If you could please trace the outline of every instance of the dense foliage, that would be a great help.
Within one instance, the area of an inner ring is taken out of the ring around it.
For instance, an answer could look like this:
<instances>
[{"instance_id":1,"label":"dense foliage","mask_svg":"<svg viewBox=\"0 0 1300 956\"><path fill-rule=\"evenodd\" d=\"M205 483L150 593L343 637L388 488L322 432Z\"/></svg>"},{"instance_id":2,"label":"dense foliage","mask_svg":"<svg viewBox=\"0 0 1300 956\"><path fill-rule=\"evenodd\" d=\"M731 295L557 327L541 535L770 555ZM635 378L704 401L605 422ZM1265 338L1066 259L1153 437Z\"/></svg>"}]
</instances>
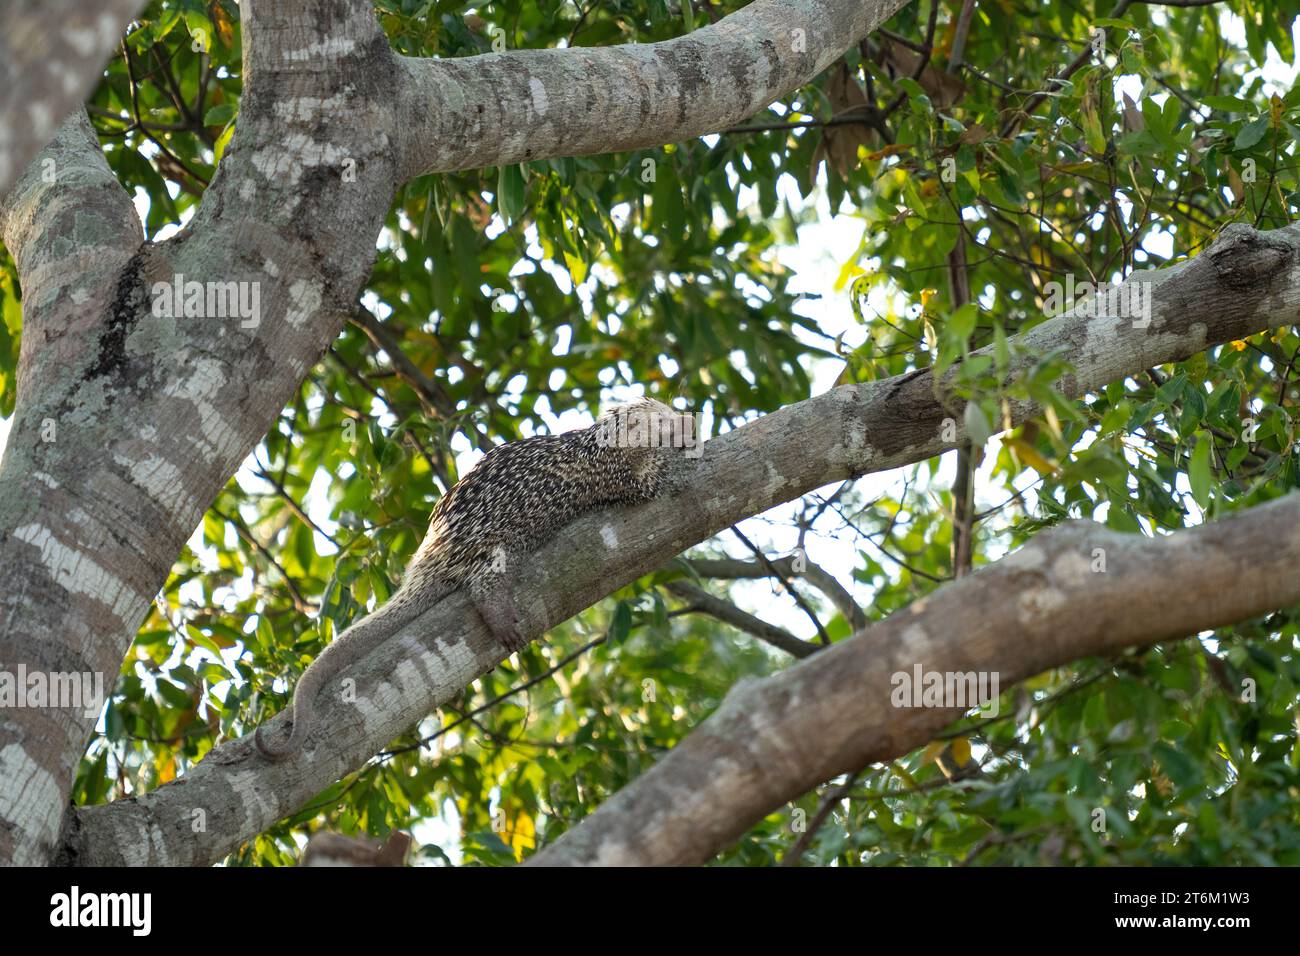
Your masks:
<instances>
[{"instance_id":1,"label":"dense foliage","mask_svg":"<svg viewBox=\"0 0 1300 956\"><path fill-rule=\"evenodd\" d=\"M1028 395L1048 409L1037 421L987 440L977 474L977 567L1065 517L1096 518L1119 530L1156 535L1277 497L1296 486L1297 330L1287 327L1118 382L1078 403L1052 390L1070 354L1041 355L1032 376L999 385L1008 336L1046 319L1050 281L1107 281L1197 254L1227 221L1282 227L1300 207L1292 29L1300 1L1254 0L1198 6L987 0L975 10L961 70L950 70L959 2L919 0L812 84L732 131L659 149L420 178L401 189L382 239L363 314L349 326L206 516L139 636L77 782L76 799L91 804L153 788L284 706L291 683L331 636L393 590L439 495L491 444L586 421L603 401L644 391L706 415L715 432L809 396L819 382L879 379L997 345L990 358L961 363L973 430L995 435L1007 400ZM1300 863L1299 616L1294 609L1182 642L1052 671L1004 693L1001 718L973 718L927 749L828 786L837 800L804 852L805 863ZM677 563L590 609L497 669L308 808L233 856L232 863L288 862L302 833L319 826L377 834L413 828L427 858L506 864L591 812L707 717L736 679L788 667L789 657L685 606L661 585L689 573ZM153 0L107 70L90 108L114 172L140 199L149 238L165 238L193 212L237 123L241 88L238 7L224 0ZM935 460L745 523L745 535L772 558L802 543L879 620L952 576L951 463ZM376 0L393 47L406 55L464 57L493 49L650 42L679 35L742 4L651 0L469 4L447 0ZM816 791L758 825L719 861L758 865L780 860L825 796ZM797 274L781 255L833 212L860 225L861 243L835 270ZM818 632L781 587L701 580L707 589L815 641ZM11 414L20 311L12 262L5 262L0 350L0 413ZM960 242L974 301L955 308L945 272ZM817 592L799 587L831 640L847 637L849 626ZM698 553L752 557L727 534ZM936 759L945 745L961 772L949 783Z\"/></svg>"}]
</instances>

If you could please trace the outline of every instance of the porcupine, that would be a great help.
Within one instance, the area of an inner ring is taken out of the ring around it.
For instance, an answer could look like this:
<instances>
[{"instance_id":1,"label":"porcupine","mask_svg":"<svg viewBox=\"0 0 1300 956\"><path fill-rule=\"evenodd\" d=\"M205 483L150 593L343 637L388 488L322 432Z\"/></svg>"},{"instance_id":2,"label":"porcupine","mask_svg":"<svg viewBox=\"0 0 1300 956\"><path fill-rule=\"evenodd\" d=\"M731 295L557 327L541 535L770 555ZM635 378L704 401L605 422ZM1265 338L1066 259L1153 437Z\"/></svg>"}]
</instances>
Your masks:
<instances>
[{"instance_id":1,"label":"porcupine","mask_svg":"<svg viewBox=\"0 0 1300 956\"><path fill-rule=\"evenodd\" d=\"M651 398L615 407L589 427L556 435L533 437L495 447L436 503L426 535L407 569L401 586L380 609L344 630L305 671L293 691L291 735L279 748L265 742L260 726L254 738L258 751L275 762L297 753L315 723L314 699L336 675L348 668L454 590L463 588L494 636L513 652L526 645L510 586L520 560L543 545L575 517L610 506L635 504L653 499L666 492L670 458L662 437L672 436L676 445L693 443L692 419Z\"/></svg>"}]
</instances>

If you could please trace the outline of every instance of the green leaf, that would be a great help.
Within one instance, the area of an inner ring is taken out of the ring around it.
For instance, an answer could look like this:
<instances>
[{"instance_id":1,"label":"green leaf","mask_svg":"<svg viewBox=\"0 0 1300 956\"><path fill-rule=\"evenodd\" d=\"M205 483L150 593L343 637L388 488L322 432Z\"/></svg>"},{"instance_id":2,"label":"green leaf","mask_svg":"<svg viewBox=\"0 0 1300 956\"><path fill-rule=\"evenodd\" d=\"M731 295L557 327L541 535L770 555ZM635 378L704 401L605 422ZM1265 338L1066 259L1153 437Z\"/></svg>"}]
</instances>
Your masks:
<instances>
[{"instance_id":1,"label":"green leaf","mask_svg":"<svg viewBox=\"0 0 1300 956\"><path fill-rule=\"evenodd\" d=\"M1213 479L1211 465L1211 441L1203 437L1197 442L1189 464L1188 477L1193 496L1199 506L1203 509L1209 507Z\"/></svg>"},{"instance_id":2,"label":"green leaf","mask_svg":"<svg viewBox=\"0 0 1300 956\"><path fill-rule=\"evenodd\" d=\"M223 126L227 123L236 115L237 108L234 104L224 103L211 107L204 116L204 124L208 126Z\"/></svg>"},{"instance_id":3,"label":"green leaf","mask_svg":"<svg viewBox=\"0 0 1300 956\"><path fill-rule=\"evenodd\" d=\"M499 167L497 194L497 203L498 211L507 224L512 224L524 213L526 186L521 167L517 165Z\"/></svg>"},{"instance_id":4,"label":"green leaf","mask_svg":"<svg viewBox=\"0 0 1300 956\"><path fill-rule=\"evenodd\" d=\"M1269 115L1264 115L1241 127L1234 141L1235 150L1248 150L1261 141L1269 126L1270 119Z\"/></svg>"},{"instance_id":5,"label":"green leaf","mask_svg":"<svg viewBox=\"0 0 1300 956\"><path fill-rule=\"evenodd\" d=\"M686 32L689 33L695 29L695 23L693 5L693 0L679 0L679 5L682 19Z\"/></svg>"},{"instance_id":6,"label":"green leaf","mask_svg":"<svg viewBox=\"0 0 1300 956\"><path fill-rule=\"evenodd\" d=\"M1153 747L1153 752L1166 776L1180 789L1185 789L1198 786L1204 781L1201 767L1184 752L1163 743L1156 743Z\"/></svg>"},{"instance_id":7,"label":"green leaf","mask_svg":"<svg viewBox=\"0 0 1300 956\"><path fill-rule=\"evenodd\" d=\"M184 15L187 29L193 41L198 44L203 52L210 52L213 27L207 16L202 11L187 11Z\"/></svg>"},{"instance_id":8,"label":"green leaf","mask_svg":"<svg viewBox=\"0 0 1300 956\"><path fill-rule=\"evenodd\" d=\"M963 343L968 341L975 328L979 311L977 303L967 303L951 313L948 319L947 330L952 337Z\"/></svg>"},{"instance_id":9,"label":"green leaf","mask_svg":"<svg viewBox=\"0 0 1300 956\"><path fill-rule=\"evenodd\" d=\"M992 434L993 430L985 413L977 402L971 401L965 407L963 414L963 419L966 432L972 444L978 447L986 443Z\"/></svg>"},{"instance_id":10,"label":"green leaf","mask_svg":"<svg viewBox=\"0 0 1300 956\"><path fill-rule=\"evenodd\" d=\"M619 600L616 605L610 623L608 631L608 640L611 645L616 645L622 643L630 633L632 622L632 611L631 606L626 600Z\"/></svg>"}]
</instances>

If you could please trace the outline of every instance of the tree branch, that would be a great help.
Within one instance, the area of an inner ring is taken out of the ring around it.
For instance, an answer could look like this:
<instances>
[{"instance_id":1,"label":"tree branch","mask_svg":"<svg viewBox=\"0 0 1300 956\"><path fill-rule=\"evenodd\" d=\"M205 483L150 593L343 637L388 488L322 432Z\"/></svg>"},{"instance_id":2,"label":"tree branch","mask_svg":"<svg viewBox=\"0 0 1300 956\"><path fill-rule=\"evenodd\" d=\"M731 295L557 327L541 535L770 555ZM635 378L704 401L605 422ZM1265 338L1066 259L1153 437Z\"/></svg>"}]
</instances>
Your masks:
<instances>
[{"instance_id":1,"label":"tree branch","mask_svg":"<svg viewBox=\"0 0 1300 956\"><path fill-rule=\"evenodd\" d=\"M669 41L613 47L521 50L455 59L400 59L406 81L400 84L399 118L400 172L406 179L426 172L447 171L567 156L625 151L679 141L730 127L814 78L910 0L757 0L718 22Z\"/></svg>"},{"instance_id":2,"label":"tree branch","mask_svg":"<svg viewBox=\"0 0 1300 956\"><path fill-rule=\"evenodd\" d=\"M789 577L801 577L827 597L849 624L851 631L857 631L866 625L866 616L847 589L833 576L817 565L805 559L803 571L795 571L795 557L790 556L771 560L771 564L779 573ZM719 579L757 579L771 577L772 573L765 565L757 561L751 562L735 559L693 558L687 562L699 577Z\"/></svg>"},{"instance_id":3,"label":"tree branch","mask_svg":"<svg viewBox=\"0 0 1300 956\"><path fill-rule=\"evenodd\" d=\"M894 676L920 666L927 672L998 675L1000 689L1076 659L1169 640L1241 621L1299 601L1300 494L1296 493L1212 524L1153 539L1118 533L1091 522L1070 522L1041 533L1016 554L937 590L922 602L775 676L737 683L719 709L668 755L528 862L538 865L687 865L704 863L767 814L824 781L906 753L922 745L968 708L894 706ZM1095 571L1097 554L1105 554L1105 571Z\"/></svg>"},{"instance_id":4,"label":"tree branch","mask_svg":"<svg viewBox=\"0 0 1300 956\"><path fill-rule=\"evenodd\" d=\"M76 110L99 82L105 62L136 13L144 6L144 0L6 0L0 7L0 197L4 195L18 175L27 167L68 116Z\"/></svg>"},{"instance_id":5,"label":"tree branch","mask_svg":"<svg viewBox=\"0 0 1300 956\"><path fill-rule=\"evenodd\" d=\"M692 609L709 615L798 658L810 657L820 647L800 639L783 628L761 619L687 581L674 581L666 585L667 590L686 601Z\"/></svg>"}]
</instances>

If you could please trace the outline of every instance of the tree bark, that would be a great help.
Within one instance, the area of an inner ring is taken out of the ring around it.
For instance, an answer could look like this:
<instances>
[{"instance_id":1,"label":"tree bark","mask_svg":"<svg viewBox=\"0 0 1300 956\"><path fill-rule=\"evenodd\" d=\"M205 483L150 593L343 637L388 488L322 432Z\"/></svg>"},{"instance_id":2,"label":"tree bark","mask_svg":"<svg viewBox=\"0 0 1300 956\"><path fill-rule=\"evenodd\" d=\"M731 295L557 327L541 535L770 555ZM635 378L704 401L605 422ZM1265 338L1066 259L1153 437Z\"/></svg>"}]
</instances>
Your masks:
<instances>
[{"instance_id":1,"label":"tree bark","mask_svg":"<svg viewBox=\"0 0 1300 956\"><path fill-rule=\"evenodd\" d=\"M0 197L6 193L20 173L55 134L60 125L99 82L104 63L116 47L131 18L145 5L143 0L7 0L0 8Z\"/></svg>"}]
</instances>

